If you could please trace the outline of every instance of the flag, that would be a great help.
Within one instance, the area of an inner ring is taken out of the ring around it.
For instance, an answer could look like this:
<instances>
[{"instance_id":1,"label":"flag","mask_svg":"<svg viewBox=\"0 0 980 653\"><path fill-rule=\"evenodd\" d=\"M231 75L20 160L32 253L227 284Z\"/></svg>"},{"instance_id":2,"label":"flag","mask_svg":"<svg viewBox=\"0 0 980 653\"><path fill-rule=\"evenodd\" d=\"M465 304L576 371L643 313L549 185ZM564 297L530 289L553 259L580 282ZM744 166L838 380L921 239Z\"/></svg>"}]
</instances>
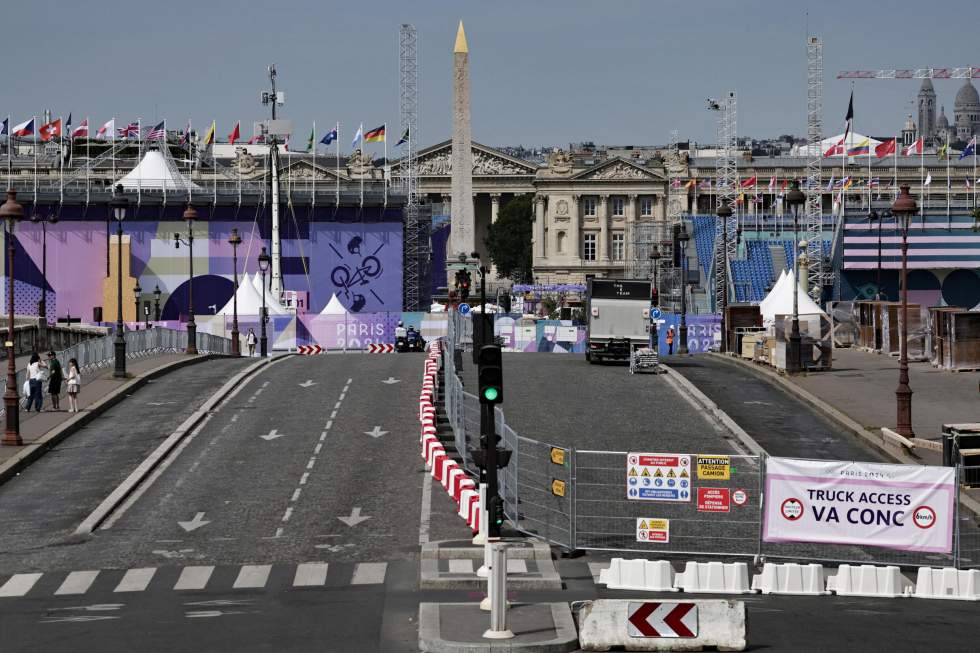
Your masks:
<instances>
[{"instance_id":1,"label":"flag","mask_svg":"<svg viewBox=\"0 0 980 653\"><path fill-rule=\"evenodd\" d=\"M228 140L229 138L229 144L234 144L240 137L240 121L235 123L236 124L233 130L229 135Z\"/></svg>"},{"instance_id":2,"label":"flag","mask_svg":"<svg viewBox=\"0 0 980 653\"><path fill-rule=\"evenodd\" d=\"M70 132L70 138L89 137L89 126L88 117L79 124L79 126Z\"/></svg>"},{"instance_id":3,"label":"flag","mask_svg":"<svg viewBox=\"0 0 980 653\"><path fill-rule=\"evenodd\" d=\"M869 154L870 150L870 139L864 139L864 140L848 149L847 152L847 156L850 157Z\"/></svg>"},{"instance_id":4,"label":"flag","mask_svg":"<svg viewBox=\"0 0 980 653\"><path fill-rule=\"evenodd\" d=\"M212 121L212 123L205 136L204 141L204 147L210 146L214 143L216 128L216 121Z\"/></svg>"},{"instance_id":5,"label":"flag","mask_svg":"<svg viewBox=\"0 0 980 653\"><path fill-rule=\"evenodd\" d=\"M410 138L410 132L407 126L405 130L399 141L396 143L396 147L408 142Z\"/></svg>"},{"instance_id":6,"label":"flag","mask_svg":"<svg viewBox=\"0 0 980 653\"><path fill-rule=\"evenodd\" d=\"M789 181L788 179L784 179L782 183L781 190L785 191L787 189Z\"/></svg>"},{"instance_id":7,"label":"flag","mask_svg":"<svg viewBox=\"0 0 980 653\"><path fill-rule=\"evenodd\" d=\"M696 179L691 179L685 184L684 188L689 189L694 188L696 185Z\"/></svg>"},{"instance_id":8,"label":"flag","mask_svg":"<svg viewBox=\"0 0 980 653\"><path fill-rule=\"evenodd\" d=\"M162 121L150 129L147 134L146 137L147 140L165 140L166 133L165 126L165 121Z\"/></svg>"},{"instance_id":9,"label":"flag","mask_svg":"<svg viewBox=\"0 0 980 653\"><path fill-rule=\"evenodd\" d=\"M252 145L258 143L264 142L264 136L261 134L255 134L247 141L247 145Z\"/></svg>"},{"instance_id":10,"label":"flag","mask_svg":"<svg viewBox=\"0 0 980 653\"><path fill-rule=\"evenodd\" d=\"M961 153L959 158L961 161L964 157L975 155L976 150L977 138L975 135L968 143L964 149Z\"/></svg>"},{"instance_id":11,"label":"flag","mask_svg":"<svg viewBox=\"0 0 980 653\"><path fill-rule=\"evenodd\" d=\"M30 136L34 134L35 119L33 118L15 126L12 131L13 136L21 137Z\"/></svg>"},{"instance_id":12,"label":"flag","mask_svg":"<svg viewBox=\"0 0 980 653\"><path fill-rule=\"evenodd\" d=\"M948 153L949 148L948 143L943 143L940 147L937 152L937 157L940 159L944 159L948 157Z\"/></svg>"},{"instance_id":13,"label":"flag","mask_svg":"<svg viewBox=\"0 0 980 653\"><path fill-rule=\"evenodd\" d=\"M969 179L965 179L965 185L967 189L970 189L971 187L971 183Z\"/></svg>"},{"instance_id":14,"label":"flag","mask_svg":"<svg viewBox=\"0 0 980 653\"><path fill-rule=\"evenodd\" d=\"M62 122L60 118L43 125L39 128L38 133L42 141L48 141L56 137L60 138L62 134Z\"/></svg>"},{"instance_id":15,"label":"flag","mask_svg":"<svg viewBox=\"0 0 980 653\"><path fill-rule=\"evenodd\" d=\"M844 182L842 185L842 190L846 190L850 188L853 184L853 179L849 176L842 180Z\"/></svg>"},{"instance_id":16,"label":"flag","mask_svg":"<svg viewBox=\"0 0 980 653\"><path fill-rule=\"evenodd\" d=\"M139 135L139 127L138 123L131 122L127 126L118 129L118 134L121 138L138 137Z\"/></svg>"},{"instance_id":17,"label":"flag","mask_svg":"<svg viewBox=\"0 0 980 653\"><path fill-rule=\"evenodd\" d=\"M845 130L844 137L841 142L843 144L846 140L851 130L854 115L853 102L853 88L852 90L849 102L847 111L845 117Z\"/></svg>"},{"instance_id":18,"label":"flag","mask_svg":"<svg viewBox=\"0 0 980 653\"><path fill-rule=\"evenodd\" d=\"M69 115L65 124L65 132L70 134L72 130L72 113L69 113Z\"/></svg>"},{"instance_id":19,"label":"flag","mask_svg":"<svg viewBox=\"0 0 980 653\"><path fill-rule=\"evenodd\" d=\"M845 136L839 141L826 150L823 154L823 158L824 157L838 156L844 154L844 141L846 138L846 133Z\"/></svg>"},{"instance_id":20,"label":"flag","mask_svg":"<svg viewBox=\"0 0 980 653\"><path fill-rule=\"evenodd\" d=\"M875 147L875 154L877 158L883 158L890 155L895 155L897 144L895 139L890 140L882 143Z\"/></svg>"},{"instance_id":21,"label":"flag","mask_svg":"<svg viewBox=\"0 0 980 653\"><path fill-rule=\"evenodd\" d=\"M314 147L315 135L315 131L312 127L309 135L306 149L308 152L313 151Z\"/></svg>"},{"instance_id":22,"label":"flag","mask_svg":"<svg viewBox=\"0 0 980 653\"><path fill-rule=\"evenodd\" d=\"M0 126L0 135L9 135L9 118L5 118L2 122L2 126Z\"/></svg>"},{"instance_id":23,"label":"flag","mask_svg":"<svg viewBox=\"0 0 980 653\"><path fill-rule=\"evenodd\" d=\"M710 178L706 178L706 179L702 181L699 185L699 188L704 189L710 189L711 187L711 182Z\"/></svg>"},{"instance_id":24,"label":"flag","mask_svg":"<svg viewBox=\"0 0 980 653\"><path fill-rule=\"evenodd\" d=\"M742 180L741 184L741 188L746 188L751 186L755 186L757 183L757 176L753 176Z\"/></svg>"},{"instance_id":25,"label":"flag","mask_svg":"<svg viewBox=\"0 0 980 653\"><path fill-rule=\"evenodd\" d=\"M931 185L932 180L931 173L927 173L927 176L924 182L924 186L928 186Z\"/></svg>"},{"instance_id":26,"label":"flag","mask_svg":"<svg viewBox=\"0 0 980 653\"><path fill-rule=\"evenodd\" d=\"M336 127L331 130L332 131L327 132L324 136L319 142L325 145L330 145L334 141L338 139L338 128Z\"/></svg>"},{"instance_id":27,"label":"flag","mask_svg":"<svg viewBox=\"0 0 980 653\"><path fill-rule=\"evenodd\" d=\"M923 152L923 139L919 138L907 147L903 149L903 155L906 156L921 155Z\"/></svg>"},{"instance_id":28,"label":"flag","mask_svg":"<svg viewBox=\"0 0 980 653\"><path fill-rule=\"evenodd\" d=\"M352 149L357 149L360 142L362 142L363 134L363 127L359 126L358 130L357 130L352 141Z\"/></svg>"},{"instance_id":29,"label":"flag","mask_svg":"<svg viewBox=\"0 0 980 653\"><path fill-rule=\"evenodd\" d=\"M772 176L770 179L768 186L768 190L769 192L773 192L775 190L777 182L776 181L776 177Z\"/></svg>"},{"instance_id":30,"label":"flag","mask_svg":"<svg viewBox=\"0 0 980 653\"><path fill-rule=\"evenodd\" d=\"M834 178L834 177L833 173L827 185L826 190L831 191L834 187L835 183Z\"/></svg>"},{"instance_id":31,"label":"flag","mask_svg":"<svg viewBox=\"0 0 980 653\"><path fill-rule=\"evenodd\" d=\"M181 146L188 144L190 138L191 128L191 123L189 119L187 124L182 134L179 143L180 147Z\"/></svg>"},{"instance_id":32,"label":"flag","mask_svg":"<svg viewBox=\"0 0 980 653\"><path fill-rule=\"evenodd\" d=\"M385 125L384 125L364 133L363 138L365 143L380 142L385 142Z\"/></svg>"},{"instance_id":33,"label":"flag","mask_svg":"<svg viewBox=\"0 0 980 653\"><path fill-rule=\"evenodd\" d=\"M108 121L101 127L97 131L96 138L104 140L108 134L112 135L115 131L115 127L114 118L113 120Z\"/></svg>"},{"instance_id":34,"label":"flag","mask_svg":"<svg viewBox=\"0 0 980 653\"><path fill-rule=\"evenodd\" d=\"M674 188L680 188L682 184L681 185L681 180L678 178L674 178L671 183L671 187Z\"/></svg>"},{"instance_id":35,"label":"flag","mask_svg":"<svg viewBox=\"0 0 980 653\"><path fill-rule=\"evenodd\" d=\"M875 177L868 180L868 184L869 188L874 188L879 186L880 185L880 181L878 177Z\"/></svg>"}]
</instances>

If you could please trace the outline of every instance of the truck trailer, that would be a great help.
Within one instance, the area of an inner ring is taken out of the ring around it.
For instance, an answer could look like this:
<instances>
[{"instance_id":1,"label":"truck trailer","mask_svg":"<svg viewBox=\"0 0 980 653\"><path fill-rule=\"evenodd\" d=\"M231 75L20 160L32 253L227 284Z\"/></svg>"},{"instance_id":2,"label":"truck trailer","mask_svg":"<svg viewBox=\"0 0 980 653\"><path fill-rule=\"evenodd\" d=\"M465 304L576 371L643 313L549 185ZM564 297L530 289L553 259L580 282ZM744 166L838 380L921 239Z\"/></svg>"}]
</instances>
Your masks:
<instances>
[{"instance_id":1,"label":"truck trailer","mask_svg":"<svg viewBox=\"0 0 980 653\"><path fill-rule=\"evenodd\" d=\"M650 337L650 321L649 312L652 296L652 284L650 280L634 279L609 279L589 278L587 282L586 311L587 325L586 360L592 363L608 360L629 361L635 349L648 346Z\"/></svg>"}]
</instances>

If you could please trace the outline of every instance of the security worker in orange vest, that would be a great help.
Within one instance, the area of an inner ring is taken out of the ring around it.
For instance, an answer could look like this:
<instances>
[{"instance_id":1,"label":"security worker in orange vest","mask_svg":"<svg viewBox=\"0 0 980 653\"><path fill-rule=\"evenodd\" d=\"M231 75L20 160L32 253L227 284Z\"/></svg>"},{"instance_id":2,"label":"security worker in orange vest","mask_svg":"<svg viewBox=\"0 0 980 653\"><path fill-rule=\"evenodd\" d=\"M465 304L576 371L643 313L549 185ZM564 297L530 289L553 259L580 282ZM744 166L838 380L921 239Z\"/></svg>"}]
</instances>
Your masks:
<instances>
[{"instance_id":1,"label":"security worker in orange vest","mask_svg":"<svg viewBox=\"0 0 980 653\"><path fill-rule=\"evenodd\" d=\"M674 332L673 326L670 326L666 335L666 340L668 347L668 354L671 355L673 354Z\"/></svg>"}]
</instances>

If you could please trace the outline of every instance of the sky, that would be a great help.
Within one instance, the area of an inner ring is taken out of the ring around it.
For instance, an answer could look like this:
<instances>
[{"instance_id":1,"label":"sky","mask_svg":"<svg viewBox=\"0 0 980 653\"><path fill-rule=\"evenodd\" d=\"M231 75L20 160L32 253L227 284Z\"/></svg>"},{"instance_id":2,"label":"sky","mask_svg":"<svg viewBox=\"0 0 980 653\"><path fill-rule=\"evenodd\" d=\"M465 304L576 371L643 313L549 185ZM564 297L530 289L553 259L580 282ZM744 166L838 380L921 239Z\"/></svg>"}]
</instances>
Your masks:
<instances>
[{"instance_id":1,"label":"sky","mask_svg":"<svg viewBox=\"0 0 980 653\"><path fill-rule=\"evenodd\" d=\"M259 101L269 63L277 63L279 88L287 94L282 116L295 121L294 141L304 144L315 119L319 136L340 121L342 151L349 151L352 133L361 122L367 130L387 122L391 149L399 133L398 34L401 23L415 24L421 39L421 147L440 142L451 137L452 52L458 20L463 19L470 48L473 140L489 145L560 145L582 141L619 145L666 143L675 129L682 141L714 142L716 116L705 109L705 100L734 89L738 94L738 134L762 138L806 131L806 33L824 39L824 134L840 131L852 83L834 78L840 69L980 66L974 30L980 15L977 0L944 0L940 2L825 0L809 3L768 0L373 0L360 2L284 0L261 5L227 0L147 2L92 0L82 5L50 0L35 0L16 26L3 29L7 61L0 114L10 114L14 124L48 109L56 116L73 112L75 124L88 115L94 127L115 116L118 122L168 120L168 129L182 128L189 118L198 131L217 119L219 140L241 119L243 135L251 135L252 122L269 116ZM860 80L855 85L855 130L876 136L900 131L920 81ZM962 80L938 80L935 87L951 121L953 99Z\"/></svg>"}]
</instances>

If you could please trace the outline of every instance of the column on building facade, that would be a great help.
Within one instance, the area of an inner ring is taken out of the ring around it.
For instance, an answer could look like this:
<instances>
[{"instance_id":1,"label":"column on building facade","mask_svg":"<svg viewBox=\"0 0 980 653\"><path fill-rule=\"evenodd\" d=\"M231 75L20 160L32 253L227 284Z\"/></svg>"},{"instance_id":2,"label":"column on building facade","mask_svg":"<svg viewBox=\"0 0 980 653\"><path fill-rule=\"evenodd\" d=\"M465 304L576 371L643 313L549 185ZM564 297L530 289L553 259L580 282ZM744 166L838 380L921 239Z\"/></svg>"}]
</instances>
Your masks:
<instances>
[{"instance_id":1,"label":"column on building facade","mask_svg":"<svg viewBox=\"0 0 980 653\"><path fill-rule=\"evenodd\" d=\"M494 224L496 222L499 215L501 193L490 193L491 205L491 224Z\"/></svg>"},{"instance_id":2,"label":"column on building facade","mask_svg":"<svg viewBox=\"0 0 980 653\"><path fill-rule=\"evenodd\" d=\"M632 193L627 196L625 211L626 224L624 231L624 263L633 257L633 233L638 214L638 194Z\"/></svg>"},{"instance_id":3,"label":"column on building facade","mask_svg":"<svg viewBox=\"0 0 980 653\"><path fill-rule=\"evenodd\" d=\"M598 219L600 228L599 237L599 261L608 263L610 259L609 254L609 194L604 194L599 196Z\"/></svg>"},{"instance_id":4,"label":"column on building facade","mask_svg":"<svg viewBox=\"0 0 980 653\"><path fill-rule=\"evenodd\" d=\"M580 201L581 195L575 193L572 197L571 218L569 240L569 258L576 262L580 260L582 256L581 247L581 226L582 218L580 212Z\"/></svg>"},{"instance_id":5,"label":"column on building facade","mask_svg":"<svg viewBox=\"0 0 980 653\"><path fill-rule=\"evenodd\" d=\"M533 246L533 258L538 259L542 258L546 255L545 246L545 201L543 195L534 195L535 211L534 239Z\"/></svg>"}]
</instances>

